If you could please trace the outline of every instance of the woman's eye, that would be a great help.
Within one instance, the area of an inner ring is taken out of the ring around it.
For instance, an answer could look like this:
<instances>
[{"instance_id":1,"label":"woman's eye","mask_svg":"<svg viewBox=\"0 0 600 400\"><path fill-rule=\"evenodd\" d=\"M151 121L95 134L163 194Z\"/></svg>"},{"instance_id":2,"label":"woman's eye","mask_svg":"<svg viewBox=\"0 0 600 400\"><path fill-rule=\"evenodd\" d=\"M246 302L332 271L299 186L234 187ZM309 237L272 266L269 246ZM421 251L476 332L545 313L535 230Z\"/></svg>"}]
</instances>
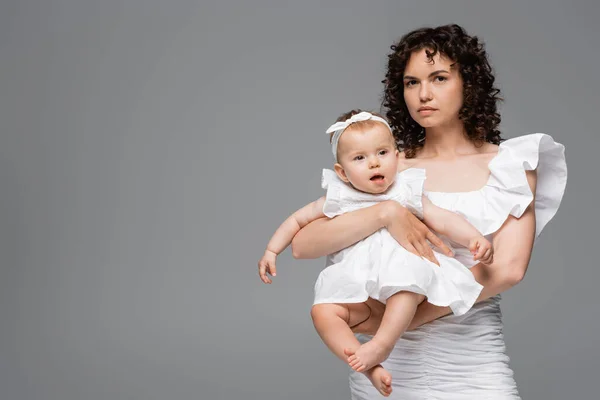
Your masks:
<instances>
[{"instance_id":1,"label":"woman's eye","mask_svg":"<svg viewBox=\"0 0 600 400\"><path fill-rule=\"evenodd\" d=\"M447 77L441 76L437 76L433 79L438 82L442 82L447 80Z\"/></svg>"},{"instance_id":2,"label":"woman's eye","mask_svg":"<svg viewBox=\"0 0 600 400\"><path fill-rule=\"evenodd\" d=\"M416 84L416 80L408 80L410 81L406 81L405 84L406 87L410 87Z\"/></svg>"}]
</instances>

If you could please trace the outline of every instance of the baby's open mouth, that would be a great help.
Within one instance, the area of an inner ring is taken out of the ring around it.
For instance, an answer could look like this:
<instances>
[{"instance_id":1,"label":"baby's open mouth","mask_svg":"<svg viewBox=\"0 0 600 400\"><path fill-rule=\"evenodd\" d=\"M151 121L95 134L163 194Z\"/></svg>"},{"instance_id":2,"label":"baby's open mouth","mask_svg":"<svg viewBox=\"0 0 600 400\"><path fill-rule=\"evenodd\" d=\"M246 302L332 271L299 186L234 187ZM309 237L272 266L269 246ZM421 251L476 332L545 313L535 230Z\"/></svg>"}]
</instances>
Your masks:
<instances>
[{"instance_id":1,"label":"baby's open mouth","mask_svg":"<svg viewBox=\"0 0 600 400\"><path fill-rule=\"evenodd\" d=\"M381 180L385 179L383 175L375 175L369 179L372 181Z\"/></svg>"}]
</instances>

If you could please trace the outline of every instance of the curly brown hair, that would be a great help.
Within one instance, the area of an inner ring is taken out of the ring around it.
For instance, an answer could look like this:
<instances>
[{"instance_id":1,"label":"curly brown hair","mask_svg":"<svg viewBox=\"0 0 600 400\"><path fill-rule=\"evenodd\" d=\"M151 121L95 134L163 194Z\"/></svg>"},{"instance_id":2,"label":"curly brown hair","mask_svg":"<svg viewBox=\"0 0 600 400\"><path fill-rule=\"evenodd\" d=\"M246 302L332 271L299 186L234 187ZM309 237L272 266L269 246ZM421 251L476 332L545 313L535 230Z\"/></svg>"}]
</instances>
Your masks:
<instances>
[{"instance_id":1,"label":"curly brown hair","mask_svg":"<svg viewBox=\"0 0 600 400\"><path fill-rule=\"evenodd\" d=\"M388 63L386 77L382 82L384 86L384 93L382 105L387 110L386 114L394 133L398 148L404 150L406 158L413 158L417 150L422 147L425 139L425 129L415 122L410 115L404 99L404 86L403 79L406 66L413 53L424 49L430 62L438 52L442 55L457 63L463 82L463 104L459 112L459 117L463 123L468 136L477 146L486 142L498 144L502 141L498 127L501 119L497 109L497 102L501 101L499 89L494 86L495 77L483 43L477 37L468 35L464 29L455 24L431 28L422 28L406 34L396 43L391 46L392 53L388 55Z\"/></svg>"}]
</instances>

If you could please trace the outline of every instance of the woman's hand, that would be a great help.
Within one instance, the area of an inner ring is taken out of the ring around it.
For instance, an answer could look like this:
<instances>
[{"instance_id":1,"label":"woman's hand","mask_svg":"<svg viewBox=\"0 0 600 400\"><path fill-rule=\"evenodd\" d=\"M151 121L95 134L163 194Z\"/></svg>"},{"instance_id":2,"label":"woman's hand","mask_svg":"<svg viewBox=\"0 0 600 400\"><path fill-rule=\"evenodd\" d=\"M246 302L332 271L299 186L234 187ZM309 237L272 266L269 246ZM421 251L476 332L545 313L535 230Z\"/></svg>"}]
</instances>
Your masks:
<instances>
[{"instance_id":1,"label":"woman's hand","mask_svg":"<svg viewBox=\"0 0 600 400\"><path fill-rule=\"evenodd\" d=\"M432 249L427 241L431 242L435 246L449 256L453 256L452 252L445 243L429 230L429 228L408 210L397 202L392 200L385 201L384 214L384 223L386 228L395 240L407 250L417 255L425 258L434 263L439 264L435 257Z\"/></svg>"}]
</instances>

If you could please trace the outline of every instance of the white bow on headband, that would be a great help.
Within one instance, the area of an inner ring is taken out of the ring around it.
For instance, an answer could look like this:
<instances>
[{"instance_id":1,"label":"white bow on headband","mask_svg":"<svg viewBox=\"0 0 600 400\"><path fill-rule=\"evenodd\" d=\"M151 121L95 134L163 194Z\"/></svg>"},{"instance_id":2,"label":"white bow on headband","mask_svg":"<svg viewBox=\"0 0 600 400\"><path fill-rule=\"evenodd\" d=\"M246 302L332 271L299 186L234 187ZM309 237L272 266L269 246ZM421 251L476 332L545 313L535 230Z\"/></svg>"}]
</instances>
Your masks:
<instances>
[{"instance_id":1,"label":"white bow on headband","mask_svg":"<svg viewBox=\"0 0 600 400\"><path fill-rule=\"evenodd\" d=\"M365 111L359 113L354 115L350 118L344 121L337 122L332 125L326 130L326 134L334 133L331 140L332 150L334 157L337 161L337 148L339 139L341 135L348 126L356 122L370 120L374 120L382 123L386 125L391 132L392 130L387 121L382 118Z\"/></svg>"}]
</instances>

